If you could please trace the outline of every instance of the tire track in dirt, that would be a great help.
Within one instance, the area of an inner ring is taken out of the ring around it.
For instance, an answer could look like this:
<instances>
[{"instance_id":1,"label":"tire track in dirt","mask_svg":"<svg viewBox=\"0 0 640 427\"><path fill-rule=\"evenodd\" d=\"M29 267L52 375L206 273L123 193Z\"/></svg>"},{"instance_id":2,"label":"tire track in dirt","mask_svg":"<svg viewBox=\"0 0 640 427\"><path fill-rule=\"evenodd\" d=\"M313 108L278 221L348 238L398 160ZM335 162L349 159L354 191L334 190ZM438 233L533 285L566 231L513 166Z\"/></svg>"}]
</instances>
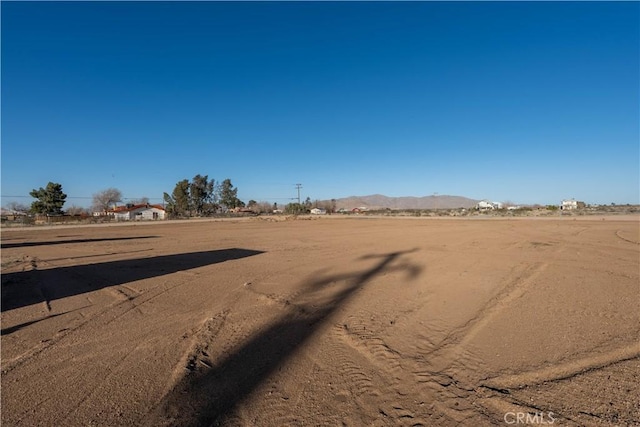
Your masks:
<instances>
[{"instance_id":1,"label":"tire track in dirt","mask_svg":"<svg viewBox=\"0 0 640 427\"><path fill-rule=\"evenodd\" d=\"M588 426L627 426L636 425L640 415L640 408L637 404L638 388L638 371L640 357L614 361L610 364L570 375L565 378L552 379L548 381L534 381L530 384L517 384L516 388L496 389L491 385L484 389L481 385L477 391L477 407L494 420L494 424L504 423L508 413L512 414L519 413L537 415L538 421L533 421L528 424L543 424L539 419L546 419L547 423L579 427Z\"/></svg>"},{"instance_id":2,"label":"tire track in dirt","mask_svg":"<svg viewBox=\"0 0 640 427\"><path fill-rule=\"evenodd\" d=\"M317 377L317 372L320 368L311 358L303 356L307 363L301 363L297 360L285 366L281 366L277 374L268 379L264 384L255 390L253 398L238 407L225 424L230 425L262 425L285 426L303 426L304 422L300 420L300 413L305 413L305 405L309 405L308 397L315 397L314 389L316 385L313 379Z\"/></svg>"},{"instance_id":3,"label":"tire track in dirt","mask_svg":"<svg viewBox=\"0 0 640 427\"><path fill-rule=\"evenodd\" d=\"M259 401L259 413L255 414L256 410L251 403L249 409L240 404L225 420L224 425L264 425L295 426L304 425L299 418L299 407L307 386L313 386L313 382L296 379L290 380L287 374L281 379L278 373L268 379L268 382L254 391L254 398ZM304 301L302 297L306 290L303 286L283 295L271 292L267 293L260 291L251 281L244 284L244 290L257 296L257 300L268 306L275 306L278 311L275 315L280 318L287 318L291 321L302 319L308 319L314 316L314 305ZM310 360L309 367L305 368L307 372L306 378L313 378L313 370L318 368L317 364ZM357 384L362 389L366 389L369 385L364 375L358 378ZM289 364L297 362L291 361L287 365L281 366L279 370L287 372L290 368ZM252 411L257 418L251 419L247 413Z\"/></svg>"},{"instance_id":4,"label":"tire track in dirt","mask_svg":"<svg viewBox=\"0 0 640 427\"><path fill-rule=\"evenodd\" d=\"M366 327L362 324L353 326L358 330L353 332L363 340L374 342L371 355L355 350L352 345L336 336L341 334L340 327L330 327L323 328L331 337L322 348L321 352L324 356L318 363L326 365L325 361L330 360L329 365L339 373L333 387L337 387L336 398L339 402L358 402L358 409L366 417L369 413L382 414L386 417L395 417L406 420L416 418L411 411L403 409L399 404L386 404L382 398L380 390L387 390L394 375L389 377L380 371L380 366L392 362L388 355L394 353L388 345L365 332ZM260 413L260 418L279 425L296 425L296 412L291 409L298 404L292 400L292 396L302 396L305 386L303 382L285 382L284 386L271 383L271 388L263 387L255 391L268 391L263 395L255 396L264 410ZM243 287L250 293L257 295L258 301L278 307L280 314L275 313L275 317L286 318L288 322L295 322L305 319L314 319L318 295L312 294L300 296L305 289L300 289L284 296L272 293L263 293L249 282ZM340 288L346 285L339 280L328 282L323 292L340 292ZM224 421L231 423L231 418L242 417L242 406L241 405ZM376 367L368 358L380 359ZM397 364L394 370L398 371L402 368ZM380 404L385 404L384 410ZM371 410L361 410L366 407ZM411 424L421 425L415 422Z\"/></svg>"},{"instance_id":5,"label":"tire track in dirt","mask_svg":"<svg viewBox=\"0 0 640 427\"><path fill-rule=\"evenodd\" d=\"M184 401L182 397L189 394L188 387L191 382L197 382L211 374L224 376L225 372L215 373L221 362L228 359L230 355L237 354L238 349L247 341L260 335L265 313L267 318L280 314L292 319L309 315L304 308L292 303L289 298L273 293L264 293L256 289L251 282L246 282L230 290L235 296L229 306L233 306L244 295L253 294L259 306L251 312L233 312L228 309L207 318L194 330L185 333L184 338L191 336L191 341L183 355L175 366L165 390L147 414L147 425L165 425L169 426L198 423L198 414L190 414L185 408L198 405L211 396L193 396ZM288 403L289 397L279 389L273 388L262 398L269 401L269 405L265 405L267 412L260 415L273 420L278 419L283 422L275 425L289 425L288 411L279 409ZM242 405L219 421L226 425L246 425L242 412ZM236 385L230 383L218 389L211 389L212 395L234 395ZM262 310L262 308L272 306L278 309L276 313ZM252 366L247 366L247 371L251 370Z\"/></svg>"},{"instance_id":6,"label":"tire track in dirt","mask_svg":"<svg viewBox=\"0 0 640 427\"><path fill-rule=\"evenodd\" d=\"M479 332L489 324L497 315L514 301L522 297L527 291L527 284L544 271L548 265L544 263L536 263L516 270L507 284L470 319L465 324L449 333L443 340L436 344L429 340L421 350L419 345L415 347L418 351L416 355L403 355L390 347L363 322L349 321L349 326L342 325L335 328L335 333L353 348L362 354L366 355L371 364L377 366L390 380L390 388L401 398L380 403L381 409L394 425L400 425L410 420L417 425L431 425L435 422L441 425L453 425L479 419L477 408L471 403L474 399L476 387L447 372L450 368L454 367L461 372L470 371L479 371L483 361L466 348ZM425 396L431 396L430 402L425 406ZM407 406L410 401L415 403Z\"/></svg>"},{"instance_id":7,"label":"tire track in dirt","mask_svg":"<svg viewBox=\"0 0 640 427\"><path fill-rule=\"evenodd\" d=\"M24 420L28 418L31 413L33 409L29 408L32 410L27 410L23 409L21 414L20 415L15 417L15 425L28 425L28 423L23 423ZM39 401L34 405L33 404L33 408L39 408L43 405L57 397L52 395Z\"/></svg>"},{"instance_id":8,"label":"tire track in dirt","mask_svg":"<svg viewBox=\"0 0 640 427\"><path fill-rule=\"evenodd\" d=\"M119 296L118 301L109 305L101 310L86 317L80 313L84 318L76 324L58 331L51 338L43 339L36 345L27 350L15 358L3 361L2 371L2 375L5 375L22 364L39 355L71 334L77 332L86 327L91 326L97 321L102 320L105 326L117 320L131 311L137 309L141 305L146 303L191 281L187 279L167 287L158 287L151 291L135 294L124 290L108 291Z\"/></svg>"},{"instance_id":9,"label":"tire track in dirt","mask_svg":"<svg viewBox=\"0 0 640 427\"><path fill-rule=\"evenodd\" d=\"M120 284L117 292L123 295L130 295L126 299L115 305L111 308L125 308L125 310L109 320L106 324L112 323L133 310L138 310L139 312L141 306L176 289L193 281L193 275L182 271L174 273L177 277L184 276L188 276L184 280L178 281L172 285L162 285L143 292L136 291L132 292L128 292L124 289L133 289L129 287L122 288ZM238 291L242 286L238 286L229 290L228 293L232 294ZM129 307L123 307L127 305Z\"/></svg>"},{"instance_id":10,"label":"tire track in dirt","mask_svg":"<svg viewBox=\"0 0 640 427\"><path fill-rule=\"evenodd\" d=\"M615 233L616 236L620 239L626 242L628 242L636 245L640 245L640 242L636 241L631 238L626 237L622 235L622 230L617 230Z\"/></svg>"},{"instance_id":11,"label":"tire track in dirt","mask_svg":"<svg viewBox=\"0 0 640 427\"><path fill-rule=\"evenodd\" d=\"M451 330L444 339L429 351L419 354L423 358L430 361L432 369L437 372L443 371L451 365L451 361L460 359L465 348L476 336L482 330L502 311L515 301L523 297L527 291L527 285L544 271L548 267L548 263L538 263L517 268L508 281L495 296L488 301L478 312L460 327ZM460 364L473 361L468 355Z\"/></svg>"},{"instance_id":12,"label":"tire track in dirt","mask_svg":"<svg viewBox=\"0 0 640 427\"><path fill-rule=\"evenodd\" d=\"M240 404L224 421L224 425L246 425L266 423L270 425L277 425L296 426L305 424L299 418L299 408L307 387L314 387L313 381L301 381L297 379L290 380L286 372L291 368L290 364L298 365L297 361L291 361L286 365L281 367L279 372L269 379L267 383L256 389L253 394L260 408L258 413L253 403L248 408ZM313 318L315 309L313 300L305 301L304 294L307 289L301 287L283 295L271 292L263 292L251 282L244 283L244 289L257 297L257 301L268 306L272 306L278 310L274 315L280 318L286 318L290 321ZM347 382L338 381L338 386L340 390L337 395L338 401L351 401L356 397L369 400L372 395L377 395L370 376L347 358L343 350L330 345L331 361L340 360L342 369L338 372L341 379L348 378ZM308 364L311 368L305 368L306 371L317 369L319 365L314 361L316 357L312 356ZM305 378L313 378L313 372L308 372ZM250 419L252 412L255 419ZM304 404L310 404L305 399Z\"/></svg>"},{"instance_id":13,"label":"tire track in dirt","mask_svg":"<svg viewBox=\"0 0 640 427\"><path fill-rule=\"evenodd\" d=\"M525 424L525 418L520 423L524 425L542 425L540 424L552 425L557 424L562 426L579 427L586 427L585 424L573 423L565 416L561 416L558 412L529 403L522 402L506 394L501 394L495 393L483 396L479 392L480 397L477 400L477 407L490 421L490 425L510 425L506 422L516 423L516 414L529 414L531 420L535 416L535 420ZM543 424L542 420L546 421Z\"/></svg>"},{"instance_id":14,"label":"tire track in dirt","mask_svg":"<svg viewBox=\"0 0 640 427\"><path fill-rule=\"evenodd\" d=\"M331 352L343 356L334 359L342 377L357 382L358 377L364 377L367 372L371 372L367 379L365 386L358 384L361 388L370 392L366 399L372 407L366 413L379 415L378 421L386 425L400 425L405 426L433 425L433 414L429 409L429 396L434 394L422 387L413 387L412 379L407 370L410 363L406 356L394 348L384 337L394 332L389 329L397 328L399 323L426 305L424 298L409 303L400 297L391 306L391 310L368 309L360 310L350 315L331 327L329 334L333 346ZM384 296L385 300L379 305L375 294L370 295L369 307L386 307L382 303L388 301L388 295Z\"/></svg>"},{"instance_id":15,"label":"tire track in dirt","mask_svg":"<svg viewBox=\"0 0 640 427\"><path fill-rule=\"evenodd\" d=\"M310 383L295 378L291 381L286 374L281 378L281 372L288 370L289 363L280 367L279 372L269 376L265 383L252 392L253 398L257 400L256 405L246 402L239 405L225 419L223 424L231 426L260 425L289 426L298 426L305 425L299 421L299 405L306 388ZM290 292L283 294L272 292L263 292L252 282L246 282L243 286L246 291L256 296L258 301L267 306L276 308L277 312L271 314L281 319L286 318L291 321L309 318L313 316L313 307L298 299L305 291L304 287L299 287ZM310 361L307 371L311 371L318 366ZM305 378L313 378L313 374L309 372ZM270 283L260 280L261 284ZM255 410L257 405L260 410Z\"/></svg>"},{"instance_id":16,"label":"tire track in dirt","mask_svg":"<svg viewBox=\"0 0 640 427\"><path fill-rule=\"evenodd\" d=\"M238 404L234 395L252 387L253 383L237 378L236 365L241 360L243 365L255 362L256 366L246 367L250 371L255 369L260 376L262 363L272 364L271 361L253 360L257 357L277 358L281 350L271 344L267 345L265 340L280 342L280 338L272 337L273 331L278 331L278 336L290 336L294 341L306 339L315 328L315 324L324 320L335 309L330 305L324 306L328 301L359 289L352 284L350 276L335 275L326 280L318 279L319 286L299 289L286 296L261 291L250 283L245 283L244 289L257 296L258 301L278 308L280 313L271 313L268 317L279 319L265 331L255 330L249 340L238 349L231 350L228 357L214 358L218 362L206 373L207 367L203 368L203 373L190 379L185 378L164 397L152 417L169 424L199 422L196 418L212 416L226 424L242 416L242 404ZM408 404L398 386L403 380L402 368L399 363L399 355L376 334L367 332L365 323L351 322L354 329L351 334L345 334L344 327L319 327L329 336L322 347L319 362L321 366L329 366L337 371L339 379L332 388L337 388L336 399L350 402L351 408L355 406L362 417L380 420L398 425L429 425L428 420L420 415L420 411ZM292 425L290 396L279 386L272 389L264 396L256 396L255 392L265 391L263 386L251 391L253 395L250 399L258 399L261 409L260 418ZM364 283L376 272L396 258L397 253L383 258L379 265L356 277L356 284ZM194 387L200 390L210 390L205 401L197 395L187 392ZM201 415L189 415L188 408L208 407ZM295 385L292 390L299 395L304 389L303 385ZM254 353L261 348L266 351L266 355ZM365 343L363 348L358 348L358 341ZM404 270L406 266L400 265L393 268ZM245 329L254 330L252 326L244 324ZM240 385L235 385L235 380L240 380ZM395 391L388 396L387 390ZM225 333L225 342L229 341ZM283 341L281 345L290 345Z\"/></svg>"},{"instance_id":17,"label":"tire track in dirt","mask_svg":"<svg viewBox=\"0 0 640 427\"><path fill-rule=\"evenodd\" d=\"M2 362L2 375L4 376L16 368L34 357L35 357L60 341L68 335L86 324L86 321L69 328L64 328L58 331L50 338L42 340L36 345L27 350L18 356Z\"/></svg>"},{"instance_id":18,"label":"tire track in dirt","mask_svg":"<svg viewBox=\"0 0 640 427\"><path fill-rule=\"evenodd\" d=\"M414 419L415 415L411 412L399 413L402 409L394 385L397 381L392 373L393 369L385 363L375 359L363 342L359 342L362 338L357 335L357 326L353 325L347 328L343 325L334 325L329 331L325 347L326 356L322 363L327 363L337 374L335 399L339 402L346 402L352 410L359 413L351 415L356 419L362 420L376 415L388 425L404 425L399 422L399 414ZM355 336L349 331L353 327ZM347 419L347 424L351 425L351 420ZM370 419L370 425L375 420ZM326 360L327 355L330 359Z\"/></svg>"},{"instance_id":19,"label":"tire track in dirt","mask_svg":"<svg viewBox=\"0 0 640 427\"><path fill-rule=\"evenodd\" d=\"M280 306L280 309L283 309L301 314L308 314L308 310L303 306L294 302L299 295L301 294L302 290L295 291L286 295L282 295L275 293L265 293L259 290L250 282L246 282L243 286L245 290L253 294L257 295L258 299L259 300L269 305L274 304Z\"/></svg>"},{"instance_id":20,"label":"tire track in dirt","mask_svg":"<svg viewBox=\"0 0 640 427\"><path fill-rule=\"evenodd\" d=\"M402 369L401 362L401 355L393 349L370 328L367 330L367 323L362 320L361 316L352 316L343 324L333 326L332 335L340 339L349 347L366 357L370 362L373 365L383 368L385 375L394 380L394 385L401 380Z\"/></svg>"},{"instance_id":21,"label":"tire track in dirt","mask_svg":"<svg viewBox=\"0 0 640 427\"><path fill-rule=\"evenodd\" d=\"M476 416L473 406L465 402L460 403L461 398L468 398L472 393L459 386L456 380L446 375L424 368L425 359L401 353L388 344L383 337L387 329L394 326L404 315L413 313L423 306L425 302L418 302L400 313L395 310L389 315L364 310L353 314L329 328L326 349L330 355L329 365L338 372L338 377L344 379L339 386L335 398L358 402L357 408L365 414L378 414L383 425L426 425L457 425Z\"/></svg>"},{"instance_id":22,"label":"tire track in dirt","mask_svg":"<svg viewBox=\"0 0 640 427\"><path fill-rule=\"evenodd\" d=\"M164 394L168 393L184 376L196 370L211 368L213 364L212 356L216 350L212 348L215 339L225 325L231 310L227 309L223 311L205 319L199 326L192 336L190 344L187 350L177 364L172 372L169 383Z\"/></svg>"},{"instance_id":23,"label":"tire track in dirt","mask_svg":"<svg viewBox=\"0 0 640 427\"><path fill-rule=\"evenodd\" d=\"M372 331L366 328L366 322L350 319L348 326L336 325L333 329L334 340L350 349L350 357L345 355L345 350L335 349L331 350L340 372L347 382L356 384L356 390L369 391L368 397L375 407L368 409L368 413L379 412L386 425L414 426L447 425L457 425L471 416L470 408L465 405L454 404L450 407L439 402L442 391L454 382L451 378L428 371L422 371L424 377L416 381L417 364L415 360L394 350ZM377 373L378 382L370 377L362 384L368 370ZM353 358L353 351L361 356L358 364ZM462 396L458 392L455 398L467 397L469 393ZM368 369L362 366L363 362Z\"/></svg>"},{"instance_id":24,"label":"tire track in dirt","mask_svg":"<svg viewBox=\"0 0 640 427\"><path fill-rule=\"evenodd\" d=\"M100 379L99 383L94 385L87 393L83 395L81 399L75 403L73 405L70 409L66 410L64 414L58 414L59 418L55 420L57 425L72 425L74 421L73 415L83 406L83 404L99 393L104 388L104 384L108 382L113 377L122 370L121 366L140 348L142 344L138 344L132 349L126 352L126 354L112 366L108 367L106 372Z\"/></svg>"},{"instance_id":25,"label":"tire track in dirt","mask_svg":"<svg viewBox=\"0 0 640 427\"><path fill-rule=\"evenodd\" d=\"M453 397L459 398L464 396L478 398L476 410L480 409L483 414L496 422L503 422L502 416L508 411L516 411L542 414L549 411L549 407L541 407L518 401L510 395L510 390L567 379L592 370L601 369L620 362L640 357L640 343L610 351L604 354L566 362L514 375L500 376L482 381L479 385L465 384L463 379L447 375L458 392L451 396L444 394L440 401L445 403ZM482 361L475 358L466 348L478 333L485 327L507 306L523 296L527 291L527 285L548 267L548 263L537 263L516 276L498 295L490 300L469 322L454 331L430 352L423 352L422 356L443 356L442 364L436 366L437 373L458 372L458 377L465 372L480 372L479 368ZM428 381L433 381L434 373L431 368L418 374ZM571 416L565 414L556 416L556 420L571 421ZM454 389L448 383L444 382L439 383L450 391ZM556 256L567 248L561 247L554 251ZM605 318L613 316L602 313L595 313ZM580 229L577 234L583 233L586 229Z\"/></svg>"},{"instance_id":26,"label":"tire track in dirt","mask_svg":"<svg viewBox=\"0 0 640 427\"><path fill-rule=\"evenodd\" d=\"M379 397L380 393L374 383L373 377L370 373L371 369L364 369L361 364L354 361L352 353L346 351L338 345L332 340L329 347L334 358L332 362L334 362L342 378L344 378L344 383L339 386L343 389L338 393L343 393L356 398L371 400Z\"/></svg>"},{"instance_id":27,"label":"tire track in dirt","mask_svg":"<svg viewBox=\"0 0 640 427\"><path fill-rule=\"evenodd\" d=\"M527 285L547 269L547 262L515 267L506 285L463 325L447 334L445 339L435 345L431 342L414 357L403 355L389 346L374 330L376 326L369 324L356 315L349 318L346 323L334 326L331 331L334 338L331 352L341 375L348 383L356 385L353 389L346 388L344 392L357 399L366 396L368 401L372 402L385 420L395 425L430 425L434 422L444 425L452 425L479 418L478 409L472 403L477 393L477 386L468 384L462 379L446 373L450 368L455 367L462 371L478 371L483 362L467 349L468 344L500 313L513 302L523 297L528 289ZM354 362L352 353L347 353L338 346L337 342L363 356L366 362L364 367L361 360ZM380 380L386 384L385 389L394 391L383 395L379 391ZM378 373L375 380L368 374L367 365ZM432 396L431 402L425 405L425 396Z\"/></svg>"},{"instance_id":28,"label":"tire track in dirt","mask_svg":"<svg viewBox=\"0 0 640 427\"><path fill-rule=\"evenodd\" d=\"M445 338L428 352L419 352L413 360L412 374L415 384L424 384L436 393L437 397L435 407L457 423L463 423L479 419L478 417L487 416L486 412L478 412L478 407L473 402L478 398L478 387L465 378L471 373L482 372L483 360L469 350L468 346L478 334L490 324L500 313L514 302L524 296L528 290L528 285L548 268L548 263L539 262L529 265L519 266L514 269L506 283L495 296L487 301L480 310L463 325L449 332ZM562 247L554 252L562 251Z\"/></svg>"},{"instance_id":29,"label":"tire track in dirt","mask_svg":"<svg viewBox=\"0 0 640 427\"><path fill-rule=\"evenodd\" d=\"M298 418L298 414L292 406L296 406L292 396L299 395L302 388L302 384L300 384L299 390L286 391L273 382L264 393L259 396L261 409L263 409L260 414L260 419L268 423L268 425L279 426L293 426L300 425ZM227 425L256 425L256 423L243 417L242 408L239 408L226 422Z\"/></svg>"},{"instance_id":30,"label":"tire track in dirt","mask_svg":"<svg viewBox=\"0 0 640 427\"><path fill-rule=\"evenodd\" d=\"M588 371L599 369L624 361L640 357L640 343L635 343L631 345L615 349L605 353L576 360L571 360L564 363L554 365L522 373L495 377L482 382L481 386L489 389L498 390L516 389L534 385L566 379L570 378Z\"/></svg>"}]
</instances>

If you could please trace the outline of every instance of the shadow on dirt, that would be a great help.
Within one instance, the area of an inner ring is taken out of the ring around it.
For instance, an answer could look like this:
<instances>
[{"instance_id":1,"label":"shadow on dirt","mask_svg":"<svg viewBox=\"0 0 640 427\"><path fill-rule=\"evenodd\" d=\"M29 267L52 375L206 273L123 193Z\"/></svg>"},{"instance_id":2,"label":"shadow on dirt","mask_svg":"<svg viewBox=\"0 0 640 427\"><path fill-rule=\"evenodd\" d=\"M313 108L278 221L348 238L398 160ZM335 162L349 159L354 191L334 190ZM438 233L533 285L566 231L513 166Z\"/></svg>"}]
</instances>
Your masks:
<instances>
[{"instance_id":1,"label":"shadow on dirt","mask_svg":"<svg viewBox=\"0 0 640 427\"><path fill-rule=\"evenodd\" d=\"M139 236L137 237L128 237L106 238L93 238L83 239L61 240L46 241L26 242L4 243L0 243L0 248L4 249L15 248L39 246L43 246L65 244L92 243L110 241L120 241L157 238L160 236Z\"/></svg>"},{"instance_id":2,"label":"shadow on dirt","mask_svg":"<svg viewBox=\"0 0 640 427\"><path fill-rule=\"evenodd\" d=\"M209 265L252 256L264 253L263 251L237 248L167 255L129 260L122 260L84 265L38 270L36 265L33 270L28 271L2 274L1 312L43 302L48 306L51 301L130 282L165 275Z\"/></svg>"},{"instance_id":3,"label":"shadow on dirt","mask_svg":"<svg viewBox=\"0 0 640 427\"><path fill-rule=\"evenodd\" d=\"M20 330L21 329L43 321L65 315L79 310L87 307L82 307L80 308L61 313L54 314L20 324L11 327L5 328L0 330L0 336L9 335Z\"/></svg>"},{"instance_id":4,"label":"shadow on dirt","mask_svg":"<svg viewBox=\"0 0 640 427\"><path fill-rule=\"evenodd\" d=\"M223 425L230 419L238 405L263 381L281 365L301 346L309 339L332 313L375 277L390 272L405 272L408 280L417 277L422 270L421 266L402 261L402 256L415 250L367 256L361 260L380 260L369 269L346 274L325 276L304 285L304 289L295 299L290 301L286 313L277 320L257 333L238 349L210 369L193 371L181 380L164 398L149 419L148 425L197 426Z\"/></svg>"}]
</instances>

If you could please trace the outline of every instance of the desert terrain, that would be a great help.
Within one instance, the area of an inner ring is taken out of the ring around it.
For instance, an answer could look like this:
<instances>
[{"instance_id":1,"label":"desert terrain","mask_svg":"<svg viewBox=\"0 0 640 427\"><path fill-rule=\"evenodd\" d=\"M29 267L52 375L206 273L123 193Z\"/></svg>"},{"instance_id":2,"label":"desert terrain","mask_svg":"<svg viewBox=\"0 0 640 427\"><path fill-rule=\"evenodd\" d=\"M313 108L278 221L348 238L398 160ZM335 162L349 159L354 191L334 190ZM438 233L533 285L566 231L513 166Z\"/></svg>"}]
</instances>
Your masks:
<instances>
[{"instance_id":1,"label":"desert terrain","mask_svg":"<svg viewBox=\"0 0 640 427\"><path fill-rule=\"evenodd\" d=\"M640 426L640 216L494 219L457 219L341 217L186 221L79 227L38 227L2 230L1 398L2 426L475 426L539 424L570 426Z\"/></svg>"}]
</instances>

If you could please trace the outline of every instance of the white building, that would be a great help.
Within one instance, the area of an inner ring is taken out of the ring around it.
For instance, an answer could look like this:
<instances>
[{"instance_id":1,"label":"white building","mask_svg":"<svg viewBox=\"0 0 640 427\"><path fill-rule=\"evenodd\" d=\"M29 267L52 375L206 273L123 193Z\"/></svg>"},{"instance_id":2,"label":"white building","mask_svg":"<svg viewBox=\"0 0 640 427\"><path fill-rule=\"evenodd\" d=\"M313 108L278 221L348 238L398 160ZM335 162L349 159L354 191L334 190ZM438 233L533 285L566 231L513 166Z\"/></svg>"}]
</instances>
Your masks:
<instances>
[{"instance_id":1,"label":"white building","mask_svg":"<svg viewBox=\"0 0 640 427\"><path fill-rule=\"evenodd\" d=\"M474 207L478 210L487 210L502 209L503 205L499 202L493 202L485 200L479 201L478 204Z\"/></svg>"},{"instance_id":2,"label":"white building","mask_svg":"<svg viewBox=\"0 0 640 427\"><path fill-rule=\"evenodd\" d=\"M326 214L326 210L324 209L318 208L314 208L310 210L310 213L314 215L324 215Z\"/></svg>"},{"instance_id":3,"label":"white building","mask_svg":"<svg viewBox=\"0 0 640 427\"><path fill-rule=\"evenodd\" d=\"M165 219L165 209L160 205L154 205L145 204L141 205L130 205L116 208L112 211L114 216L117 221L142 220L161 220Z\"/></svg>"},{"instance_id":4,"label":"white building","mask_svg":"<svg viewBox=\"0 0 640 427\"><path fill-rule=\"evenodd\" d=\"M567 200L562 200L560 208L562 209L560 210L570 210L577 209L578 207L578 202L574 199L571 199Z\"/></svg>"},{"instance_id":5,"label":"white building","mask_svg":"<svg viewBox=\"0 0 640 427\"><path fill-rule=\"evenodd\" d=\"M113 217L114 215L114 211L112 210L108 210L110 211L95 211L91 214L95 217Z\"/></svg>"}]
</instances>

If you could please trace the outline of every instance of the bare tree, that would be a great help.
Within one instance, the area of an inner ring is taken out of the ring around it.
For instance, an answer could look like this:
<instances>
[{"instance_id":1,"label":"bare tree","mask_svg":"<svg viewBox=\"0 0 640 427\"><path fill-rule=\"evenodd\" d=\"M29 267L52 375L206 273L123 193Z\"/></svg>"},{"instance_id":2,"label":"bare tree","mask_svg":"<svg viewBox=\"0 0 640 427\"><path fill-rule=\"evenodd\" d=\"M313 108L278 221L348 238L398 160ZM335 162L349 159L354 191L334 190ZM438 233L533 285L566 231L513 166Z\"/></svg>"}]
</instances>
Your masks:
<instances>
[{"instance_id":1,"label":"bare tree","mask_svg":"<svg viewBox=\"0 0 640 427\"><path fill-rule=\"evenodd\" d=\"M7 204L7 209L8 209L14 212L25 213L29 212L29 208L27 205L17 202L11 202Z\"/></svg>"},{"instance_id":2,"label":"bare tree","mask_svg":"<svg viewBox=\"0 0 640 427\"><path fill-rule=\"evenodd\" d=\"M336 202L335 198L330 200L325 200L317 203L317 207L324 209L327 213L335 213L336 211Z\"/></svg>"},{"instance_id":3,"label":"bare tree","mask_svg":"<svg viewBox=\"0 0 640 427\"><path fill-rule=\"evenodd\" d=\"M129 200L131 201L129 202L134 205L144 205L149 204L150 200L148 197L141 197L143 198Z\"/></svg>"},{"instance_id":4,"label":"bare tree","mask_svg":"<svg viewBox=\"0 0 640 427\"><path fill-rule=\"evenodd\" d=\"M71 216L80 215L87 213L87 209L74 205L73 205L66 209L66 214Z\"/></svg>"},{"instance_id":5,"label":"bare tree","mask_svg":"<svg viewBox=\"0 0 640 427\"><path fill-rule=\"evenodd\" d=\"M272 203L264 201L258 202L255 201L255 200L251 200L247 203L247 207L251 209L254 212L259 214L260 213L271 213L274 209L271 204Z\"/></svg>"},{"instance_id":6,"label":"bare tree","mask_svg":"<svg viewBox=\"0 0 640 427\"><path fill-rule=\"evenodd\" d=\"M117 203L122 201L122 195L119 189L113 188L109 188L94 194L93 195L92 209L97 212L105 212L109 210L112 206L116 206Z\"/></svg>"}]
</instances>

